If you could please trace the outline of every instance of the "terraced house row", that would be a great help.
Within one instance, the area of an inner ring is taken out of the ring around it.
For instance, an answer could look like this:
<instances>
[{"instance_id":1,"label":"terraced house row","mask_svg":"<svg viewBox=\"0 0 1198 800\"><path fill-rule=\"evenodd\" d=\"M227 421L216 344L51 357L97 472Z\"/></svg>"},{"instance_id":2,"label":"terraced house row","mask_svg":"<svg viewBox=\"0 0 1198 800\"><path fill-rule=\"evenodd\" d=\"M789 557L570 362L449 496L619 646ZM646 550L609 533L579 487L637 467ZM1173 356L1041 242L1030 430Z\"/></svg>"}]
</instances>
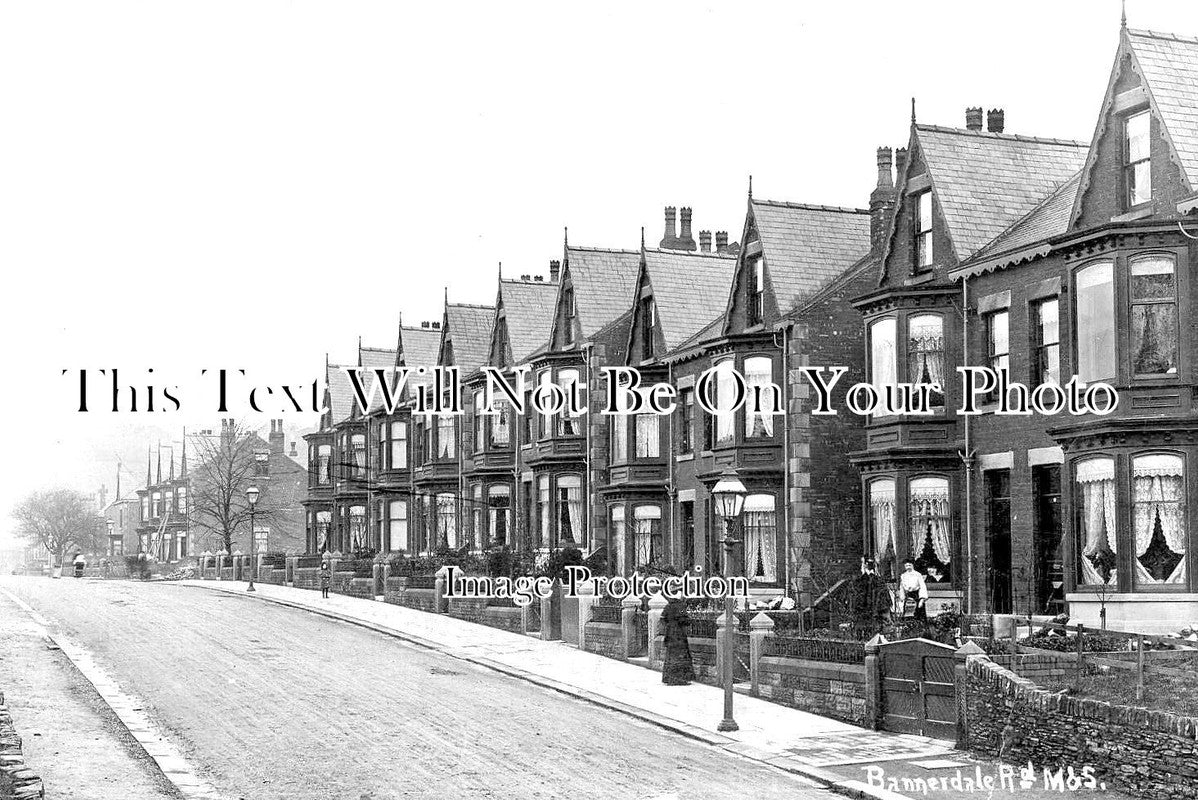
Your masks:
<instances>
[{"instance_id":1,"label":"terraced house row","mask_svg":"<svg viewBox=\"0 0 1198 800\"><path fill-rule=\"evenodd\" d=\"M869 555L892 577L907 558L929 577L934 609L950 602L973 610L1053 612L1067 608L1078 619L1167 630L1198 615L1198 571L1188 558L1198 525L1198 420L1195 416L1195 274L1198 258L1198 39L1124 29L1090 143L1008 133L1003 109L967 108L963 128L911 121L907 146L877 152L878 180L863 209L748 198L740 243L702 231L694 242L691 209L666 209L666 232L657 247L593 248L566 243L546 278L499 279L492 307L445 303L440 321L400 329L395 349L359 348L359 365L458 366L465 380L467 414L458 419L413 415L414 393L395 414L357 412L345 374L330 364L327 414L310 440L307 549L425 552L447 547L605 550L613 571L630 571L654 562L719 569L721 528L709 492L725 469L735 469L749 490L735 563L760 591L816 602ZM586 384L592 409L601 407L600 367L637 366L648 381L669 381L680 393L674 415L546 417L480 414L481 365L528 369L535 383ZM956 368L992 366L1022 384L1107 381L1119 391L1120 406L1108 416L1001 416L998 392L989 394L981 415L963 417ZM812 416L810 392L797 369L808 366L846 365L842 388L856 381L936 383L932 414L856 417L835 397L838 416ZM714 366L720 396L731 391L731 367L753 384L780 384L785 415L704 414L695 403L696 379Z\"/></svg>"}]
</instances>

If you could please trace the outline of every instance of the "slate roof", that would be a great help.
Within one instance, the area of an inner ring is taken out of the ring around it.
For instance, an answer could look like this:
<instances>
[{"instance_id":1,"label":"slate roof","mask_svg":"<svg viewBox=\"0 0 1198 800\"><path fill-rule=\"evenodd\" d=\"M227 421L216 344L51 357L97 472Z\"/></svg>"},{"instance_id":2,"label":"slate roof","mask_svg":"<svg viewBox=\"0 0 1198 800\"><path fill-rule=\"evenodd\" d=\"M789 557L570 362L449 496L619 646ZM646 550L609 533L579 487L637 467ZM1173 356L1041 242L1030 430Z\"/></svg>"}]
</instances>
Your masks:
<instances>
[{"instance_id":1,"label":"slate roof","mask_svg":"<svg viewBox=\"0 0 1198 800\"><path fill-rule=\"evenodd\" d=\"M866 210L751 199L751 209L763 250L768 276L778 308L783 312L792 307L799 298L815 291L856 263L870 250L870 215Z\"/></svg>"},{"instance_id":2,"label":"slate roof","mask_svg":"<svg viewBox=\"0 0 1198 800\"><path fill-rule=\"evenodd\" d=\"M588 340L630 308L640 265L640 252L636 250L617 250L567 246L563 270L568 270L574 290L575 302L583 339Z\"/></svg>"},{"instance_id":3,"label":"slate roof","mask_svg":"<svg viewBox=\"0 0 1198 800\"><path fill-rule=\"evenodd\" d=\"M1088 144L1067 140L1047 139L927 125L916 125L916 136L930 176L935 194L960 260L964 261L1031 211L1082 168L1088 152Z\"/></svg>"},{"instance_id":4,"label":"slate roof","mask_svg":"<svg viewBox=\"0 0 1198 800\"><path fill-rule=\"evenodd\" d=\"M363 346L359 345L359 365L361 369L359 378L364 389L369 392L375 377L374 370L379 369L391 370L396 366L397 356L397 351L393 349ZM381 392L376 392L373 397L368 411L372 412L383 407L383 400ZM356 411L356 400L351 402L353 410Z\"/></svg>"},{"instance_id":5,"label":"slate roof","mask_svg":"<svg viewBox=\"0 0 1198 800\"><path fill-rule=\"evenodd\" d=\"M503 305L509 344L513 363L518 364L525 360L549 340L553 321L558 287L556 282L512 280L501 280L499 290Z\"/></svg>"},{"instance_id":6,"label":"slate roof","mask_svg":"<svg viewBox=\"0 0 1198 800\"><path fill-rule=\"evenodd\" d=\"M329 364L327 368L326 378L329 394L330 417L332 425L336 425L348 419L356 405L356 401L351 382L342 365Z\"/></svg>"},{"instance_id":7,"label":"slate roof","mask_svg":"<svg viewBox=\"0 0 1198 800\"><path fill-rule=\"evenodd\" d=\"M645 263L649 281L652 287L658 319L667 350L671 350L683 343L705 326L707 320L726 309L730 287L737 259L731 255L670 250L645 249ZM626 303L631 304L633 299L630 292Z\"/></svg>"},{"instance_id":8,"label":"slate roof","mask_svg":"<svg viewBox=\"0 0 1198 800\"><path fill-rule=\"evenodd\" d=\"M1015 254L1044 242L1050 238L1067 232L1074 204L1084 171L1079 171L1026 215L993 240L981 248L968 262L974 264L998 258L1005 254Z\"/></svg>"},{"instance_id":9,"label":"slate roof","mask_svg":"<svg viewBox=\"0 0 1198 800\"><path fill-rule=\"evenodd\" d=\"M1183 37L1143 30L1127 30L1126 34L1142 73L1147 82L1149 94L1176 152L1181 167L1191 189L1198 187L1198 39Z\"/></svg>"},{"instance_id":10,"label":"slate roof","mask_svg":"<svg viewBox=\"0 0 1198 800\"><path fill-rule=\"evenodd\" d=\"M701 352L705 344L720 337L724 329L725 317L725 310L721 309L719 314L704 324L691 336L666 353L662 360L668 362L676 362L685 360L689 357Z\"/></svg>"},{"instance_id":11,"label":"slate roof","mask_svg":"<svg viewBox=\"0 0 1198 800\"><path fill-rule=\"evenodd\" d=\"M441 335L440 329L403 326L400 330L401 343L403 354L403 366L414 368L421 367L430 368L436 365Z\"/></svg>"},{"instance_id":12,"label":"slate roof","mask_svg":"<svg viewBox=\"0 0 1198 800\"><path fill-rule=\"evenodd\" d=\"M442 334L447 335L452 343L454 356L454 365L459 368L459 378L463 379L488 361L490 337L496 307L479 305L450 303L446 305L446 322Z\"/></svg>"}]
</instances>

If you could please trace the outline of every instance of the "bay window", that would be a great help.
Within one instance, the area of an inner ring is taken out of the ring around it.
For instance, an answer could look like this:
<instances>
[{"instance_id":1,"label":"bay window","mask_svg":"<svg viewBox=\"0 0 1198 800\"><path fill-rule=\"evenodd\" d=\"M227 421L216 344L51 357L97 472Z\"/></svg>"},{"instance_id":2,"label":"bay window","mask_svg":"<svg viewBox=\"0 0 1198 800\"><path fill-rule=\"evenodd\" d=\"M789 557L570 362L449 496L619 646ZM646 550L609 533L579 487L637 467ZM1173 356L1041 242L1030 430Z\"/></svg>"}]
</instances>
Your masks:
<instances>
[{"instance_id":1,"label":"bay window","mask_svg":"<svg viewBox=\"0 0 1198 800\"><path fill-rule=\"evenodd\" d=\"M507 401L501 400L495 400L497 414L491 417L490 442L493 447L508 447L511 440L511 409Z\"/></svg>"},{"instance_id":2,"label":"bay window","mask_svg":"<svg viewBox=\"0 0 1198 800\"><path fill-rule=\"evenodd\" d=\"M609 418L611 441L611 457L613 465L628 462L628 414L613 414Z\"/></svg>"},{"instance_id":3,"label":"bay window","mask_svg":"<svg viewBox=\"0 0 1198 800\"><path fill-rule=\"evenodd\" d=\"M1115 585L1117 575L1117 535L1115 485L1115 467L1113 458L1097 457L1079 461L1074 469L1079 502L1075 503L1077 518L1076 528L1079 534L1078 583L1085 585Z\"/></svg>"},{"instance_id":4,"label":"bay window","mask_svg":"<svg viewBox=\"0 0 1198 800\"><path fill-rule=\"evenodd\" d=\"M332 511L316 511L314 528L316 552L323 552L327 550L329 546L329 535L331 531L332 521Z\"/></svg>"},{"instance_id":5,"label":"bay window","mask_svg":"<svg viewBox=\"0 0 1198 800\"><path fill-rule=\"evenodd\" d=\"M777 530L775 504L775 497L771 494L752 494L746 498L744 508L744 530L745 538L744 549L746 576L752 582L773 582L777 580Z\"/></svg>"},{"instance_id":6,"label":"bay window","mask_svg":"<svg viewBox=\"0 0 1198 800\"><path fill-rule=\"evenodd\" d=\"M897 381L896 322L895 318L884 318L871 323L869 330L870 366L871 383L881 398L886 396L887 387L894 386ZM879 409L875 415L882 416L886 414L883 403L879 403Z\"/></svg>"},{"instance_id":7,"label":"bay window","mask_svg":"<svg viewBox=\"0 0 1198 800\"><path fill-rule=\"evenodd\" d=\"M912 559L917 569L925 573L928 583L951 581L952 542L948 479L940 477L922 477L911 480L908 485L909 521Z\"/></svg>"},{"instance_id":8,"label":"bay window","mask_svg":"<svg viewBox=\"0 0 1198 800\"><path fill-rule=\"evenodd\" d=\"M474 484L472 492L471 512L473 544L474 549L481 550L486 548L486 510L483 497L483 486L479 484Z\"/></svg>"},{"instance_id":9,"label":"bay window","mask_svg":"<svg viewBox=\"0 0 1198 800\"><path fill-rule=\"evenodd\" d=\"M943 316L930 314L913 316L908 321L908 369L911 382L921 384L939 384L941 391L929 393L932 407L943 407L945 382L944 367L945 362Z\"/></svg>"},{"instance_id":10,"label":"bay window","mask_svg":"<svg viewBox=\"0 0 1198 800\"><path fill-rule=\"evenodd\" d=\"M569 406L569 399L572 395L579 380L579 372L574 369L564 369L558 372L558 386L562 389L562 393L566 400L562 411L557 415L558 427L558 436L580 436L579 418L570 413Z\"/></svg>"},{"instance_id":11,"label":"bay window","mask_svg":"<svg viewBox=\"0 0 1198 800\"><path fill-rule=\"evenodd\" d=\"M1059 300L1055 297L1037 301L1031 305L1029 314L1032 328L1032 388L1048 383L1060 384L1059 323Z\"/></svg>"},{"instance_id":12,"label":"bay window","mask_svg":"<svg viewBox=\"0 0 1198 800\"><path fill-rule=\"evenodd\" d=\"M1187 539L1184 499L1184 462L1180 456L1167 454L1151 454L1135 457L1132 461L1132 518L1134 535L1135 577L1136 585L1179 584L1185 583Z\"/></svg>"},{"instance_id":13,"label":"bay window","mask_svg":"<svg viewBox=\"0 0 1198 800\"><path fill-rule=\"evenodd\" d=\"M662 555L661 510L659 506L651 505L639 505L634 508L633 515L634 519L633 542L634 568L641 568L657 561Z\"/></svg>"},{"instance_id":14,"label":"bay window","mask_svg":"<svg viewBox=\"0 0 1198 800\"><path fill-rule=\"evenodd\" d=\"M366 475L367 464L366 463L366 438L364 433L355 433L350 438L350 446L352 454L352 477L357 478L364 478Z\"/></svg>"},{"instance_id":15,"label":"bay window","mask_svg":"<svg viewBox=\"0 0 1198 800\"><path fill-rule=\"evenodd\" d=\"M474 393L474 449L475 453L480 453L485 449L486 437L486 421L487 417L484 413L485 404L483 391L479 390Z\"/></svg>"},{"instance_id":16,"label":"bay window","mask_svg":"<svg viewBox=\"0 0 1198 800\"><path fill-rule=\"evenodd\" d=\"M1148 256L1130 260L1130 320L1132 371L1134 375L1172 375L1178 372L1178 321L1176 283L1173 258L1165 256Z\"/></svg>"},{"instance_id":17,"label":"bay window","mask_svg":"<svg viewBox=\"0 0 1198 800\"><path fill-rule=\"evenodd\" d=\"M1146 110L1128 116L1124 121L1124 161L1125 201L1128 209L1151 201L1152 195L1150 136L1150 113Z\"/></svg>"},{"instance_id":18,"label":"bay window","mask_svg":"<svg viewBox=\"0 0 1198 800\"><path fill-rule=\"evenodd\" d=\"M615 505L610 508L608 540L609 544L609 556L614 574L623 574L627 568L625 561L625 509L623 505Z\"/></svg>"},{"instance_id":19,"label":"bay window","mask_svg":"<svg viewBox=\"0 0 1198 800\"><path fill-rule=\"evenodd\" d=\"M436 425L437 431L437 458L441 460L450 460L456 458L456 429L454 416L446 413L438 416Z\"/></svg>"},{"instance_id":20,"label":"bay window","mask_svg":"<svg viewBox=\"0 0 1198 800\"><path fill-rule=\"evenodd\" d=\"M407 421L394 420L389 423L389 465L391 469L405 469L408 465L407 440Z\"/></svg>"},{"instance_id":21,"label":"bay window","mask_svg":"<svg viewBox=\"0 0 1198 800\"><path fill-rule=\"evenodd\" d=\"M897 551L896 528L897 522L896 507L896 485L894 479L879 479L871 481L868 485L869 515L872 555L879 575L886 580L895 579L897 561Z\"/></svg>"},{"instance_id":22,"label":"bay window","mask_svg":"<svg viewBox=\"0 0 1198 800\"><path fill-rule=\"evenodd\" d=\"M568 475L557 478L557 527L555 545L578 545L583 543L583 532L581 479L579 476Z\"/></svg>"},{"instance_id":23,"label":"bay window","mask_svg":"<svg viewBox=\"0 0 1198 800\"><path fill-rule=\"evenodd\" d=\"M650 411L642 411L634 416L634 445L636 458L658 458L660 454L660 416Z\"/></svg>"},{"instance_id":24,"label":"bay window","mask_svg":"<svg viewBox=\"0 0 1198 800\"><path fill-rule=\"evenodd\" d=\"M773 436L774 418L772 412L775 404L779 403L778 392L772 381L772 360L768 357L756 356L745 359L744 372L747 388L745 408L745 438L760 438ZM760 405L760 410L753 410L756 405Z\"/></svg>"},{"instance_id":25,"label":"bay window","mask_svg":"<svg viewBox=\"0 0 1198 800\"><path fill-rule=\"evenodd\" d=\"M355 552L365 549L367 545L366 539L367 527L366 507L362 505L354 505L349 508L349 529L351 550Z\"/></svg>"},{"instance_id":26,"label":"bay window","mask_svg":"<svg viewBox=\"0 0 1198 800\"><path fill-rule=\"evenodd\" d=\"M1075 311L1077 340L1077 374L1079 379L1084 382L1114 378L1116 374L1115 347L1116 338L1113 272L1115 267L1110 260L1092 264L1078 271L1076 275Z\"/></svg>"},{"instance_id":27,"label":"bay window","mask_svg":"<svg viewBox=\"0 0 1198 800\"><path fill-rule=\"evenodd\" d=\"M539 373L537 381L538 385L535 394L539 399L543 407L549 396L549 391L547 388L552 382L552 377L550 371L546 370ZM538 437L541 439L548 439L551 435L551 417L546 414L538 414Z\"/></svg>"},{"instance_id":28,"label":"bay window","mask_svg":"<svg viewBox=\"0 0 1198 800\"><path fill-rule=\"evenodd\" d=\"M735 401L736 389L735 378L733 374L735 368L732 360L728 359L717 363L716 368L716 396L715 432L717 444L731 443L735 437L735 412L730 410Z\"/></svg>"},{"instance_id":29,"label":"bay window","mask_svg":"<svg viewBox=\"0 0 1198 800\"><path fill-rule=\"evenodd\" d=\"M438 493L436 497L436 546L457 549L460 545L458 539L456 514L457 498L454 493Z\"/></svg>"},{"instance_id":30,"label":"bay window","mask_svg":"<svg viewBox=\"0 0 1198 800\"><path fill-rule=\"evenodd\" d=\"M387 541L388 546L391 551L408 551L408 523L407 500L392 500L388 502L387 523L388 534Z\"/></svg>"}]
</instances>

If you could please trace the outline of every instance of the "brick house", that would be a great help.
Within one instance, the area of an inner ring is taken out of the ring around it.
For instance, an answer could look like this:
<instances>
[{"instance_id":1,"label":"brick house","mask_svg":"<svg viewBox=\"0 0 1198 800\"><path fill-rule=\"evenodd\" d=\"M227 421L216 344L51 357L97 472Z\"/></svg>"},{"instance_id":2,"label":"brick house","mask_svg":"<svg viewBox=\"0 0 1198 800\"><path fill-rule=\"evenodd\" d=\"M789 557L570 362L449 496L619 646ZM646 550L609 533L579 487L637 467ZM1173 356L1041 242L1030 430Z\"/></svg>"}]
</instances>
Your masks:
<instances>
[{"instance_id":1,"label":"brick house","mask_svg":"<svg viewBox=\"0 0 1198 800\"><path fill-rule=\"evenodd\" d=\"M970 498L977 569L975 593L987 607L1001 611L1054 610L1065 604L1076 620L1096 624L1105 605L1106 623L1117 629L1174 631L1198 617L1198 571L1191 564L1198 525L1198 424L1195 420L1195 371L1198 361L1194 275L1198 273L1198 119L1198 40L1124 28L1090 145L1053 176L1060 184L1040 194L1034 207L1004 227L948 270L970 313L966 363L1007 365L1012 379L1028 385L1107 382L1118 391L1118 408L1110 415L1013 417L986 412L972 421L973 491ZM1033 186L1032 163L1010 177Z\"/></svg>"}]
</instances>

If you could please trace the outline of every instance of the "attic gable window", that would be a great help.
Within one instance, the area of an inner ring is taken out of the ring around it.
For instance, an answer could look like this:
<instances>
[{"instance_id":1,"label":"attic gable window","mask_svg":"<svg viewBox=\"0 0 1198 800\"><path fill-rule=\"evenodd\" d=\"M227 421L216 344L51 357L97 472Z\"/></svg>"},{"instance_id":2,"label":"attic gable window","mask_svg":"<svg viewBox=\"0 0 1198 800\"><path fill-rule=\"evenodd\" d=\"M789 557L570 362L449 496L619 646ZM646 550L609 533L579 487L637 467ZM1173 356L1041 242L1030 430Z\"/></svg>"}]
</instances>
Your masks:
<instances>
[{"instance_id":1,"label":"attic gable window","mask_svg":"<svg viewBox=\"0 0 1198 800\"><path fill-rule=\"evenodd\" d=\"M759 256L750 263L748 268L749 274L748 320L750 326L762 323L764 318L764 263L763 258Z\"/></svg>"},{"instance_id":2,"label":"attic gable window","mask_svg":"<svg viewBox=\"0 0 1198 800\"><path fill-rule=\"evenodd\" d=\"M1151 201L1152 196L1150 142L1150 113L1146 110L1126 117L1124 121L1124 176L1126 191L1126 205L1129 209Z\"/></svg>"},{"instance_id":3,"label":"attic gable window","mask_svg":"<svg viewBox=\"0 0 1198 800\"><path fill-rule=\"evenodd\" d=\"M932 225L932 195L930 190L926 190L915 195L915 206L914 253L913 264L915 273L931 269L933 256Z\"/></svg>"},{"instance_id":4,"label":"attic gable window","mask_svg":"<svg viewBox=\"0 0 1198 800\"><path fill-rule=\"evenodd\" d=\"M576 310L574 293L572 287L568 286L563 288L562 293L562 303L565 319L563 334L565 344L570 345L574 343L575 339Z\"/></svg>"},{"instance_id":5,"label":"attic gable window","mask_svg":"<svg viewBox=\"0 0 1198 800\"><path fill-rule=\"evenodd\" d=\"M655 353L654 340L654 333L657 322L656 306L652 296L641 299L640 320L641 331L640 332L642 359L652 359Z\"/></svg>"}]
</instances>

